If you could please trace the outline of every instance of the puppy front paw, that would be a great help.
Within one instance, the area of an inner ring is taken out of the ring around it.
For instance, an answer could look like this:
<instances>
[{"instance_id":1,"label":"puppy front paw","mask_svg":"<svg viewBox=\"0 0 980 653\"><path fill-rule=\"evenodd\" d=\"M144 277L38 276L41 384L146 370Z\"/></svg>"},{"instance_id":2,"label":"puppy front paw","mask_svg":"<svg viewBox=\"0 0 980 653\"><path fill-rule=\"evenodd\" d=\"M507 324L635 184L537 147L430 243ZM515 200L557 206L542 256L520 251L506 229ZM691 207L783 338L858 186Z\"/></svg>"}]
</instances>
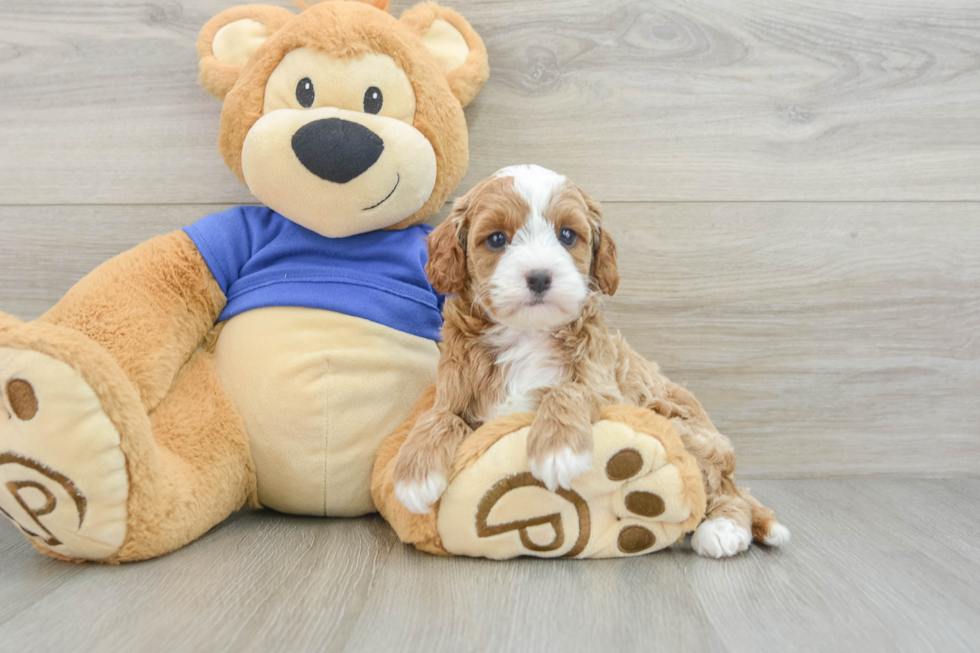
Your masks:
<instances>
[{"instance_id":1,"label":"puppy front paw","mask_svg":"<svg viewBox=\"0 0 980 653\"><path fill-rule=\"evenodd\" d=\"M447 476L437 454L426 447L409 447L405 445L397 456L393 473L395 495L408 510L417 514L427 514L432 506L441 496L447 486Z\"/></svg>"},{"instance_id":2,"label":"puppy front paw","mask_svg":"<svg viewBox=\"0 0 980 653\"><path fill-rule=\"evenodd\" d=\"M571 481L592 468L592 453L588 451L577 453L573 451L571 447L566 446L554 453L547 453L537 458L530 458L529 463L530 469L533 476L544 483L548 490L554 492L559 487L567 490L571 488Z\"/></svg>"},{"instance_id":3,"label":"puppy front paw","mask_svg":"<svg viewBox=\"0 0 980 653\"><path fill-rule=\"evenodd\" d=\"M396 456L392 479L396 497L410 511L417 514L428 514L431 506L437 502L447 487L449 471L452 465L457 444L472 431L467 424L454 414L432 408L421 415Z\"/></svg>"},{"instance_id":4,"label":"puppy front paw","mask_svg":"<svg viewBox=\"0 0 980 653\"><path fill-rule=\"evenodd\" d=\"M438 501L447 487L447 479L442 473L434 472L419 481L413 481L396 483L394 487L396 496L403 505L411 512L417 514L427 514L430 510L432 505Z\"/></svg>"}]
</instances>

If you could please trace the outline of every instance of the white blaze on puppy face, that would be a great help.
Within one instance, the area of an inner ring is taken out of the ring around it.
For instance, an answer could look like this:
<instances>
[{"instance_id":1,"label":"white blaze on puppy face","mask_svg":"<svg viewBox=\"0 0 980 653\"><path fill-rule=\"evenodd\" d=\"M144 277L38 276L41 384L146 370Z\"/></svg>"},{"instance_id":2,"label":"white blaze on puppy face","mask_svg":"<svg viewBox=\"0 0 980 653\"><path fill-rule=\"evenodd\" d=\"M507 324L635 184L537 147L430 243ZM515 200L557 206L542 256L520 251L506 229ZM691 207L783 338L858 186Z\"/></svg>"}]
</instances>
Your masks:
<instances>
[{"instance_id":1,"label":"white blaze on puppy face","mask_svg":"<svg viewBox=\"0 0 980 653\"><path fill-rule=\"evenodd\" d=\"M490 298L494 316L503 324L521 329L534 330L550 330L567 323L577 315L588 293L588 279L581 273L567 248L558 240L556 223L548 215L556 196L568 186L567 177L536 165L509 166L497 172L496 177L513 177L513 189L523 198L530 210L523 224L514 234L500 258L490 279ZM550 288L540 297L528 288L526 275L537 270L549 271L551 278Z\"/></svg>"}]
</instances>

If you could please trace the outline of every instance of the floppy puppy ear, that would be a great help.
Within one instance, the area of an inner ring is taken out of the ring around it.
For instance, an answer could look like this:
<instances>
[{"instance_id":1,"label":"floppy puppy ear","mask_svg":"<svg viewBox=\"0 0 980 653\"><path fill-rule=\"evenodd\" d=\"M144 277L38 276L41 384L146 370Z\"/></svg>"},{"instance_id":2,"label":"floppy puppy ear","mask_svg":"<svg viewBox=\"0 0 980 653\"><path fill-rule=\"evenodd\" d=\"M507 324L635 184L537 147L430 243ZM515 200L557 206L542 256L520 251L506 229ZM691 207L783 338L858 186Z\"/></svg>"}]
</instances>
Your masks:
<instances>
[{"instance_id":1,"label":"floppy puppy ear","mask_svg":"<svg viewBox=\"0 0 980 653\"><path fill-rule=\"evenodd\" d=\"M583 191L579 189L589 212L593 230L592 255L590 274L595 281L601 292L610 296L614 295L618 287L620 278L618 273L617 254L617 249L614 241L606 230L602 229L601 225L603 218L599 204Z\"/></svg>"},{"instance_id":2,"label":"floppy puppy ear","mask_svg":"<svg viewBox=\"0 0 980 653\"><path fill-rule=\"evenodd\" d=\"M592 265L592 274L602 292L610 296L614 295L618 287L620 278L616 259L617 251L615 243L607 231L598 228L598 244L594 249Z\"/></svg>"},{"instance_id":3,"label":"floppy puppy ear","mask_svg":"<svg viewBox=\"0 0 980 653\"><path fill-rule=\"evenodd\" d=\"M221 101L234 85L246 63L265 41L296 15L282 7L259 5L245 5L226 10L213 17L200 30L197 45L199 60L199 84Z\"/></svg>"},{"instance_id":4,"label":"floppy puppy ear","mask_svg":"<svg viewBox=\"0 0 980 653\"><path fill-rule=\"evenodd\" d=\"M427 240L428 250L428 260L425 268L428 279L436 291L444 295L457 295L465 289L466 275L466 252L467 222L466 213L469 207L469 200L465 196L457 200L449 217L430 234Z\"/></svg>"},{"instance_id":5,"label":"floppy puppy ear","mask_svg":"<svg viewBox=\"0 0 980 653\"><path fill-rule=\"evenodd\" d=\"M454 95L464 107L478 94L489 74L487 51L482 40L465 19L453 10L430 2L415 6L402 13L400 20L422 38L424 45L433 56L443 71Z\"/></svg>"}]
</instances>

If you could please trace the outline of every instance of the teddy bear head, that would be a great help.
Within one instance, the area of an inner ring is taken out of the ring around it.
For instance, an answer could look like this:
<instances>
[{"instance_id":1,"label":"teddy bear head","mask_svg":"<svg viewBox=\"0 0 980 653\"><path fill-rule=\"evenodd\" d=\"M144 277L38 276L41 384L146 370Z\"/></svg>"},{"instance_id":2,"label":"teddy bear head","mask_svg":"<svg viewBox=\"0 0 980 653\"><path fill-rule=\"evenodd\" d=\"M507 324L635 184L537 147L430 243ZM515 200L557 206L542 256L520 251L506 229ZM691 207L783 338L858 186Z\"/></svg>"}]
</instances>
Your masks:
<instances>
[{"instance_id":1,"label":"teddy bear head","mask_svg":"<svg viewBox=\"0 0 980 653\"><path fill-rule=\"evenodd\" d=\"M223 102L218 147L228 166L260 201L292 221L327 237L342 237L383 228L399 229L415 224L438 211L465 173L468 157L468 139L463 107L475 97L488 75L487 55L482 40L458 13L430 2L405 11L399 20L387 13L387 0L330 0L307 7L298 15L282 7L255 5L239 6L218 14L202 28L198 41L201 85Z\"/></svg>"}]
</instances>

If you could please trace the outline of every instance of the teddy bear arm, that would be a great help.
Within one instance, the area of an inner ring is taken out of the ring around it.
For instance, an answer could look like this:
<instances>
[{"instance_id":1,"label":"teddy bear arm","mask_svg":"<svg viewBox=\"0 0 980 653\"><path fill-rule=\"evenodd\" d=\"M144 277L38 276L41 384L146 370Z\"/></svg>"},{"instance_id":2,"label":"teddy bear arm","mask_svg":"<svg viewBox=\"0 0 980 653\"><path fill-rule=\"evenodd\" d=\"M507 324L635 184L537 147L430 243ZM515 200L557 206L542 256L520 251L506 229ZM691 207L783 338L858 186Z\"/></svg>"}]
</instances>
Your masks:
<instances>
[{"instance_id":1,"label":"teddy bear arm","mask_svg":"<svg viewBox=\"0 0 980 653\"><path fill-rule=\"evenodd\" d=\"M186 233L178 231L151 239L102 264L81 280L39 320L78 331L105 349L119 365L139 393L144 408L149 411L156 407L166 395L179 371L213 328L227 300L194 243Z\"/></svg>"}]
</instances>

